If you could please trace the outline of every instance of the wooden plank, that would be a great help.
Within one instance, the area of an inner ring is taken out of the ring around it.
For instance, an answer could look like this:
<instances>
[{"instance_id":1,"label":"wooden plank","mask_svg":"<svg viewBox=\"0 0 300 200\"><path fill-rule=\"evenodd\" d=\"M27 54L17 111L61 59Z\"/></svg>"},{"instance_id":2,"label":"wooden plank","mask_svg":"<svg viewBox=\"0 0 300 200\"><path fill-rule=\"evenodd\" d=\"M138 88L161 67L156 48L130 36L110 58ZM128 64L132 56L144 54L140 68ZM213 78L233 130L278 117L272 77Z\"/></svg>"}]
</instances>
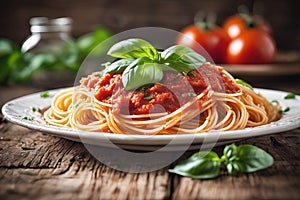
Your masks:
<instances>
[{"instance_id":1,"label":"wooden plank","mask_svg":"<svg viewBox=\"0 0 300 200\"><path fill-rule=\"evenodd\" d=\"M6 122L0 115L0 199L109 199L205 199L252 199L256 198L277 199L298 199L300 195L299 190L300 162L299 147L300 149L299 129L283 133L248 139L237 144L254 144L268 151L275 159L274 165L266 170L250 174L233 177L223 173L221 177L211 180L194 180L167 173L167 168L150 173L134 174L119 172L107 167L92 157L82 144L55 137ZM9 99L37 90L24 87L2 88L0 90L0 102L2 103ZM214 149L218 154L222 152L223 146ZM186 158L194 152L186 152L181 159ZM23 150L22 146L33 148L32 150Z\"/></svg>"},{"instance_id":2,"label":"wooden plank","mask_svg":"<svg viewBox=\"0 0 300 200\"><path fill-rule=\"evenodd\" d=\"M135 199L166 199L170 194L170 181L167 170L165 169L149 173L135 174L120 172L107 167L92 157L82 144L55 137L49 135L34 131L6 122L0 124L0 130L2 139L0 142L0 199L99 199L122 199L126 198ZM33 150L22 150L22 146L34 148Z\"/></svg>"},{"instance_id":3,"label":"wooden plank","mask_svg":"<svg viewBox=\"0 0 300 200\"><path fill-rule=\"evenodd\" d=\"M275 161L274 165L267 169L257 172L244 175L234 176L228 176L224 170L222 175L219 178L211 180L196 180L184 177L175 176L173 199L184 199L188 198L195 199L299 199L300 175L300 154L299 156L300 148L300 138L299 140L300 128L286 133L248 139L236 144L252 144L260 147L269 152L273 156Z\"/></svg>"}]
</instances>

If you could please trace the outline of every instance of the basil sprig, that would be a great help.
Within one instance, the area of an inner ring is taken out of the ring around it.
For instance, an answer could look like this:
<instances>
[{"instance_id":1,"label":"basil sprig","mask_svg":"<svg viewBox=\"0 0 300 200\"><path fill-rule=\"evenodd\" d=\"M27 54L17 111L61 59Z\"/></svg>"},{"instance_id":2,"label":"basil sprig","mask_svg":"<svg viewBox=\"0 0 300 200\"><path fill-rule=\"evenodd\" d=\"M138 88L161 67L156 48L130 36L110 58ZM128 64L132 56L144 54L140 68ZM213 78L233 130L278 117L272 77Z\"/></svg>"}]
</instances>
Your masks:
<instances>
[{"instance_id":1,"label":"basil sprig","mask_svg":"<svg viewBox=\"0 0 300 200\"><path fill-rule=\"evenodd\" d=\"M107 54L118 59L115 61L106 65L106 67L103 71L103 74L108 73L123 73L122 78L122 82L126 90L135 89L144 85L161 81L163 77L163 71L168 70L174 70L183 73L187 73L206 62L205 58L188 47L180 45L172 46L165 50L160 52L148 42L142 39L137 38L133 38L116 43L109 49Z\"/></svg>"},{"instance_id":2,"label":"basil sprig","mask_svg":"<svg viewBox=\"0 0 300 200\"><path fill-rule=\"evenodd\" d=\"M244 145L236 146L234 143L225 147L221 158L214 152L204 151L198 152L192 155L191 157L175 166L173 169L169 169L169 172L178 174L184 176L197 179L208 179L215 178L219 176L222 163L224 164L227 170L228 174L234 175L253 172L264 169L271 166L274 161L272 156L260 148L252 145Z\"/></svg>"}]
</instances>

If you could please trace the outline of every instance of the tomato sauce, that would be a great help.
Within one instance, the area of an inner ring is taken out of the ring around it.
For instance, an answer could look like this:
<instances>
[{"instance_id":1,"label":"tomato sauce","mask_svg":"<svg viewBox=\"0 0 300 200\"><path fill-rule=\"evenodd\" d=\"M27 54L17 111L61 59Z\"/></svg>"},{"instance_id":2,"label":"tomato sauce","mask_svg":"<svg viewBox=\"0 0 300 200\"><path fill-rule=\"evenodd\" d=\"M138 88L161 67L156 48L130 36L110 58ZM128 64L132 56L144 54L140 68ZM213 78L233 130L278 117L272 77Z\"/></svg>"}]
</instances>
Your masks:
<instances>
[{"instance_id":1,"label":"tomato sauce","mask_svg":"<svg viewBox=\"0 0 300 200\"><path fill-rule=\"evenodd\" d=\"M143 114L165 112L170 113L176 110L196 96L210 87L212 91L227 93L234 93L240 90L238 87L233 81L223 74L222 69L208 64L205 64L200 67L191 71L185 75L180 74L174 71L168 71L164 72L164 77L161 82L147 85L134 90L127 91L123 88L121 79L123 75L119 74L106 74L100 77L96 77L95 75L91 75L81 81L81 85L86 87L95 89L95 98L100 101L114 104L114 112L119 112L125 114Z\"/></svg>"}]
</instances>

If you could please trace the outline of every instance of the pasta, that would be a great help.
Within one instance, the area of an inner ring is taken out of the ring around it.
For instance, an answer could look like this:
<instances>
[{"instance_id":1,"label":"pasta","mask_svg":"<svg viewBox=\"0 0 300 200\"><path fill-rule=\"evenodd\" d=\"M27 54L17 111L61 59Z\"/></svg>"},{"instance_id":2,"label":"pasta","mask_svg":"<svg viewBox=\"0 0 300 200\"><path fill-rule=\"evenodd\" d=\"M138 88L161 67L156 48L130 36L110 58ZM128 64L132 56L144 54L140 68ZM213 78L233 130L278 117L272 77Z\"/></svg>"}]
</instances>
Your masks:
<instances>
[{"instance_id":1,"label":"pasta","mask_svg":"<svg viewBox=\"0 0 300 200\"><path fill-rule=\"evenodd\" d=\"M105 132L123 134L143 134L147 135L160 134L190 134L206 132L213 130L225 131L243 129L249 127L254 127L266 124L276 120L280 118L280 106L277 104L272 104L264 97L246 86L237 83L235 79L226 71L221 67L213 65L206 62L203 66L193 71L193 75L181 75L178 79L178 73L171 71L161 82L152 84L132 90L126 91L121 83L122 73L105 75L95 73L83 79L80 86L70 88L62 90L56 94L49 109L44 112L43 116L46 122L51 125L61 127L67 127L80 130L98 132ZM175 80L170 82L171 77ZM110 88L109 93L107 88Z\"/></svg>"}]
</instances>

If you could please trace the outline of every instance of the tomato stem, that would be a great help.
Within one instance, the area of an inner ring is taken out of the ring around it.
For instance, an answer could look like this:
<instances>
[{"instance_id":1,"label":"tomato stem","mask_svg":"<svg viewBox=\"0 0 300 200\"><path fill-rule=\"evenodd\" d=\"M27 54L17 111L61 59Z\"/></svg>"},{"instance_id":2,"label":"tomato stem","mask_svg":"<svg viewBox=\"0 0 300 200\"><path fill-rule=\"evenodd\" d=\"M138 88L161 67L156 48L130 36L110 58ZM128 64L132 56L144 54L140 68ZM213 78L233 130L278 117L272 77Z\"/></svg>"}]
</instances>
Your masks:
<instances>
[{"instance_id":1,"label":"tomato stem","mask_svg":"<svg viewBox=\"0 0 300 200\"><path fill-rule=\"evenodd\" d=\"M241 17L245 22L245 27L248 28L255 28L257 25L254 19L251 15L249 11L249 8L247 6L243 5L242 5L238 7L238 10L239 14Z\"/></svg>"},{"instance_id":2,"label":"tomato stem","mask_svg":"<svg viewBox=\"0 0 300 200\"><path fill-rule=\"evenodd\" d=\"M206 15L203 11L198 11L200 12L197 12L194 18L194 24L200 29L206 31L213 29L215 26L216 18L216 14L214 12L210 12Z\"/></svg>"},{"instance_id":3,"label":"tomato stem","mask_svg":"<svg viewBox=\"0 0 300 200\"><path fill-rule=\"evenodd\" d=\"M255 21L253 17L248 14L240 13L240 15L245 22L245 27L248 28L255 28L257 27L257 23Z\"/></svg>"}]
</instances>

